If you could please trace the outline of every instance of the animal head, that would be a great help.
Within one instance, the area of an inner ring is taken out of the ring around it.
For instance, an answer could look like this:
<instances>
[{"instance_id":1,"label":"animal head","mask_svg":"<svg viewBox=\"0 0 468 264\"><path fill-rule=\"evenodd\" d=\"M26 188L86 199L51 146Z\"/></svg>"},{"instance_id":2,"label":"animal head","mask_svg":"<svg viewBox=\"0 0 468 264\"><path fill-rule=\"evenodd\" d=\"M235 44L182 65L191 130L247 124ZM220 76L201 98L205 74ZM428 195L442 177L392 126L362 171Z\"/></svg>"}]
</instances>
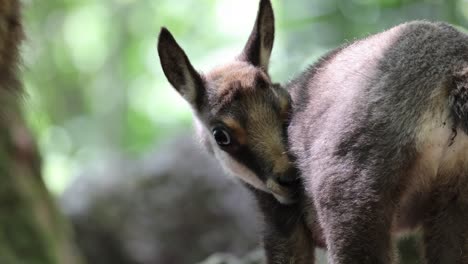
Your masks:
<instances>
[{"instance_id":1,"label":"animal head","mask_svg":"<svg viewBox=\"0 0 468 264\"><path fill-rule=\"evenodd\" d=\"M171 84L192 107L198 132L204 144L215 156L226 170L255 188L271 193L282 203L292 202L293 186L297 178L297 172L287 151L286 129L290 108L290 95L280 85L272 83L267 71L274 38L274 14L269 0L261 0L257 17L254 27L243 50L236 59L205 74L197 72L182 49L168 30L164 28L159 32L158 51L164 73Z\"/></svg>"}]
</instances>

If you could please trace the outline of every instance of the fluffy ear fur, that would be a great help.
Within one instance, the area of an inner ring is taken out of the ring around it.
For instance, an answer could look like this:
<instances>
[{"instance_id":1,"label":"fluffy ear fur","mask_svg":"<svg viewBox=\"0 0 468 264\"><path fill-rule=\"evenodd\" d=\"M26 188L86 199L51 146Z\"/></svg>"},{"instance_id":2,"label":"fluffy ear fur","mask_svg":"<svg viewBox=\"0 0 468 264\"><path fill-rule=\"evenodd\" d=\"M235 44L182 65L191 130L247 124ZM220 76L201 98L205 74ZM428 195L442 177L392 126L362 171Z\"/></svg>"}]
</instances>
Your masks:
<instances>
[{"instance_id":1,"label":"fluffy ear fur","mask_svg":"<svg viewBox=\"0 0 468 264\"><path fill-rule=\"evenodd\" d=\"M205 91L202 78L198 72L194 69L182 48L177 43L172 35L166 28L162 28L158 40L158 45L157 47L160 60L164 73L168 80L172 85L184 98L187 101L196 109L197 109L201 106Z\"/></svg>"},{"instance_id":2,"label":"fluffy ear fur","mask_svg":"<svg viewBox=\"0 0 468 264\"><path fill-rule=\"evenodd\" d=\"M240 56L240 59L248 62L258 67L263 68L267 73L270 56L273 47L274 37L274 16L272 6L269 0L261 0L259 5L259 9L254 27L246 44Z\"/></svg>"}]
</instances>

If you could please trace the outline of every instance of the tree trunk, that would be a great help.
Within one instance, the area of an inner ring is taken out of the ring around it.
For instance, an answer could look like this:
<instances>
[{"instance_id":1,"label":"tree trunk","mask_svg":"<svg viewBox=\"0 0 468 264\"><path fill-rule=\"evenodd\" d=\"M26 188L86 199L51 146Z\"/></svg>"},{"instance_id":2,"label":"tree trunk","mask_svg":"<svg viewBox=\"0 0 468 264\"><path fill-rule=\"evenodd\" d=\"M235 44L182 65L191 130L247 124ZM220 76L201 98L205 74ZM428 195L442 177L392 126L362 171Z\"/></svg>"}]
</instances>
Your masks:
<instances>
[{"instance_id":1,"label":"tree trunk","mask_svg":"<svg viewBox=\"0 0 468 264\"><path fill-rule=\"evenodd\" d=\"M21 24L20 7L19 0L0 0L0 263L17 264L78 264L82 263L75 251L67 225L46 189L41 177L40 157L33 139L26 126L20 110L22 99L21 84L17 77L18 67L18 51L23 35Z\"/></svg>"}]
</instances>

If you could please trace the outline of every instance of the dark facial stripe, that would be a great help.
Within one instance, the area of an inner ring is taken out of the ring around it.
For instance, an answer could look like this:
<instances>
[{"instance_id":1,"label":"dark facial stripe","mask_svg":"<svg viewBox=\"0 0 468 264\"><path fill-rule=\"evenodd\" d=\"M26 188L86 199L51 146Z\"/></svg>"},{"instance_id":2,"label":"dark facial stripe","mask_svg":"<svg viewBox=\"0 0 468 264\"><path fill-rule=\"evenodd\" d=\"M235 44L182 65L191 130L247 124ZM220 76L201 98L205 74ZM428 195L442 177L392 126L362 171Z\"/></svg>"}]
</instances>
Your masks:
<instances>
[{"instance_id":1,"label":"dark facial stripe","mask_svg":"<svg viewBox=\"0 0 468 264\"><path fill-rule=\"evenodd\" d=\"M266 174L264 170L265 166L261 161L256 158L256 156L248 146L240 146L238 147L240 148L235 151L229 153L231 156L233 158L238 162L242 164L252 171L258 176L261 181L265 181L266 179Z\"/></svg>"}]
</instances>

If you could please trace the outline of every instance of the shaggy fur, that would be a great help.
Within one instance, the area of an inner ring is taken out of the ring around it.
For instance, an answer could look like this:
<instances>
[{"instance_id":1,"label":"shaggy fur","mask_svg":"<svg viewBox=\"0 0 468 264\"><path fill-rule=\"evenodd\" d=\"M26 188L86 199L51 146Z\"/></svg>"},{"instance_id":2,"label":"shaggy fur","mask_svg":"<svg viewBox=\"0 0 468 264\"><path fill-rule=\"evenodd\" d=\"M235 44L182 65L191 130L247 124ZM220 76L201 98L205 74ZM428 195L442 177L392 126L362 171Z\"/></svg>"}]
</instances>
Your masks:
<instances>
[{"instance_id":1,"label":"shaggy fur","mask_svg":"<svg viewBox=\"0 0 468 264\"><path fill-rule=\"evenodd\" d=\"M468 263L468 137L466 133L467 119L466 74L468 63L468 37L445 23L411 22L356 42L335 52L332 56L323 60L319 66L307 71L287 86L292 95L294 112L289 128L289 142L301 173L308 198L312 201L326 240L330 263L390 263L393 259L391 232L423 227L427 263Z\"/></svg>"}]
</instances>

